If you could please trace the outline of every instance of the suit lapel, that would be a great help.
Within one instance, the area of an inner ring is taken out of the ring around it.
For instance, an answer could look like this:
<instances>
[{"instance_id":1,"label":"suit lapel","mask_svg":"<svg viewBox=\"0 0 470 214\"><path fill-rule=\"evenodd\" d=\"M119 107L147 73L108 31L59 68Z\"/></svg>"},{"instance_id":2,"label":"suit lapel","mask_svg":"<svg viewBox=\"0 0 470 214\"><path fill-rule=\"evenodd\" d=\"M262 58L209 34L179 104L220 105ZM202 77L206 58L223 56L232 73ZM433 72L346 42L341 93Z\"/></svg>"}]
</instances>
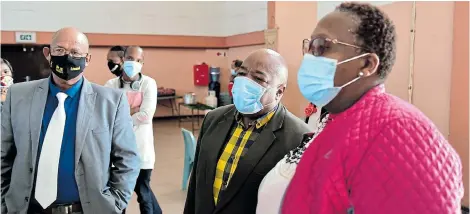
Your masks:
<instances>
[{"instance_id":1,"label":"suit lapel","mask_svg":"<svg viewBox=\"0 0 470 214\"><path fill-rule=\"evenodd\" d=\"M81 91L78 110L76 125L77 123L76 130L75 155L75 165L77 165L82 151L85 144L85 139L89 129L89 124L91 120L92 113L94 112L94 108L96 96L96 94L93 90L91 84L85 78L83 84Z\"/></svg>"},{"instance_id":2,"label":"suit lapel","mask_svg":"<svg viewBox=\"0 0 470 214\"><path fill-rule=\"evenodd\" d=\"M249 176L262 158L269 149L276 138L274 132L281 128L283 123L286 110L281 104L277 111L271 120L264 128L258 137L255 142L249 149L246 154L240 159L237 167L233 176L229 182L227 189L222 194L216 209L216 211L221 209L230 202L230 201L242 187L244 183Z\"/></svg>"},{"instance_id":3,"label":"suit lapel","mask_svg":"<svg viewBox=\"0 0 470 214\"><path fill-rule=\"evenodd\" d=\"M46 103L49 89L49 78L45 78L47 79L40 80L39 83L34 92L32 99L29 118L30 118L31 140L32 162L33 166L37 165L36 164L37 154L40 134L42 126L42 121Z\"/></svg>"},{"instance_id":4,"label":"suit lapel","mask_svg":"<svg viewBox=\"0 0 470 214\"><path fill-rule=\"evenodd\" d=\"M206 196L210 196L211 205L215 206L213 192L213 185L215 177L215 173L218 160L218 156L222 151L228 136L230 135L231 128L234 121L235 109L234 107L224 114L222 118L217 124L213 131L210 132L210 134L205 136L204 140L207 146L207 152L203 155L206 155L207 159L205 168L206 170L206 184L204 188L207 192Z\"/></svg>"}]
</instances>

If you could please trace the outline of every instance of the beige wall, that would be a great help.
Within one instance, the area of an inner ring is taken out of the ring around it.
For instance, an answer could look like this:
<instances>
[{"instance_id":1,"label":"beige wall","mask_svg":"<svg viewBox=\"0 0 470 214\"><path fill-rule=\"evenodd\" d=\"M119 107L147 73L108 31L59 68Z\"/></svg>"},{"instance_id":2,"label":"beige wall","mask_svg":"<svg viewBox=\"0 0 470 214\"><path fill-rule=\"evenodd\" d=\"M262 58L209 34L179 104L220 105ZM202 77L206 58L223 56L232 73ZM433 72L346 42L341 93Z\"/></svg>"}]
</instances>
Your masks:
<instances>
[{"instance_id":1,"label":"beige wall","mask_svg":"<svg viewBox=\"0 0 470 214\"><path fill-rule=\"evenodd\" d=\"M297 2L283 1L281 2L276 2L275 11L275 22L278 29L278 41L277 50L285 59L288 65L289 73L287 90L283 98L283 102L290 111L300 117L303 117L304 108L306 107L307 102L300 93L297 83L297 71L300 65L302 58L302 40L310 37L316 22L316 2Z\"/></svg>"},{"instance_id":2,"label":"beige wall","mask_svg":"<svg viewBox=\"0 0 470 214\"><path fill-rule=\"evenodd\" d=\"M453 16L454 2L416 2L417 15L416 20L415 66L414 91L414 98L412 103L425 113L438 127L447 138L449 134L450 92L452 67L453 33ZM435 30L438 25L439 30Z\"/></svg>"},{"instance_id":3,"label":"beige wall","mask_svg":"<svg viewBox=\"0 0 470 214\"><path fill-rule=\"evenodd\" d=\"M410 31L412 27L411 23L412 15L412 3L406 2L397 3L381 6L386 11L390 18L394 21L396 29L397 35L397 42L396 61L391 73L387 79L386 84L386 90L390 93L403 99L404 100L408 101L409 70L410 66L410 46L411 44Z\"/></svg>"},{"instance_id":4,"label":"beige wall","mask_svg":"<svg viewBox=\"0 0 470 214\"><path fill-rule=\"evenodd\" d=\"M468 191L469 185L469 126L469 120L465 119L469 117L469 51L469 16L470 6L469 2L456 2L454 6L454 12L453 16L454 20L453 39L453 61L451 81L450 122L449 130L450 130L449 140L459 153L463 164L464 172L464 179L466 188L464 200L464 204L468 206L469 204L469 195Z\"/></svg>"}]
</instances>

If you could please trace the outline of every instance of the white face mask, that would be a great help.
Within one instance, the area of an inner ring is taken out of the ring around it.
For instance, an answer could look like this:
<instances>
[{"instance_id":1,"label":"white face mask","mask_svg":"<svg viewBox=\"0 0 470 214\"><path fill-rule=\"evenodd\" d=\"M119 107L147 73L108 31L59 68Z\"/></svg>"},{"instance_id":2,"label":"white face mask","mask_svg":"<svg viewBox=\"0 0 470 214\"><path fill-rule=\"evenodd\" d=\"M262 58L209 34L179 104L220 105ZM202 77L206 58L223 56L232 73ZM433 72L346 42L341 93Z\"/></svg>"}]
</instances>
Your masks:
<instances>
[{"instance_id":1,"label":"white face mask","mask_svg":"<svg viewBox=\"0 0 470 214\"><path fill-rule=\"evenodd\" d=\"M3 87L8 87L13 84L13 78L10 76L0 76L0 85Z\"/></svg>"}]
</instances>

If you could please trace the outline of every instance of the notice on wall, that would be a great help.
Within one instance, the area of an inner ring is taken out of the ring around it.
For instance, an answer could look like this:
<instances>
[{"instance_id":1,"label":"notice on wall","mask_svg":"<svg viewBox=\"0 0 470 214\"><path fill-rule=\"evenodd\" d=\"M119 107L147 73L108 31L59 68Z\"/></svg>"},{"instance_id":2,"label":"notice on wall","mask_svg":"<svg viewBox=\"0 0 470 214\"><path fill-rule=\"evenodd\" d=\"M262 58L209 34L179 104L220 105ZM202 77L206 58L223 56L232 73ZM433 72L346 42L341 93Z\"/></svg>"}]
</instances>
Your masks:
<instances>
[{"instance_id":1,"label":"notice on wall","mask_svg":"<svg viewBox=\"0 0 470 214\"><path fill-rule=\"evenodd\" d=\"M268 29L264 31L265 39L265 46L267 49L271 49L275 51L277 51L277 41L278 29L276 28L272 29Z\"/></svg>"},{"instance_id":2,"label":"notice on wall","mask_svg":"<svg viewBox=\"0 0 470 214\"><path fill-rule=\"evenodd\" d=\"M17 43L36 43L36 33L34 32L15 32L16 42Z\"/></svg>"}]
</instances>

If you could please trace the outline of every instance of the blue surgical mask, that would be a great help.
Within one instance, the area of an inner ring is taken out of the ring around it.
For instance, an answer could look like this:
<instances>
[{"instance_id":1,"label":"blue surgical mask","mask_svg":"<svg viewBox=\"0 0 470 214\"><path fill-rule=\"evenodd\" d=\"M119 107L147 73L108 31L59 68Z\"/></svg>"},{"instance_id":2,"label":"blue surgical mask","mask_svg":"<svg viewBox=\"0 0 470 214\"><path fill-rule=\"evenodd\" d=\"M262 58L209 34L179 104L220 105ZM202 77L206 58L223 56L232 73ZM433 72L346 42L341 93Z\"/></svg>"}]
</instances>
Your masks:
<instances>
[{"instance_id":1,"label":"blue surgical mask","mask_svg":"<svg viewBox=\"0 0 470 214\"><path fill-rule=\"evenodd\" d=\"M142 66L142 64L138 62L134 61L124 61L123 68L124 71L128 77L132 78L141 72Z\"/></svg>"},{"instance_id":2,"label":"blue surgical mask","mask_svg":"<svg viewBox=\"0 0 470 214\"><path fill-rule=\"evenodd\" d=\"M232 90L233 98L235 107L240 113L245 114L255 114L261 111L264 107L261 101L262 97L268 89L260 85L254 81L244 76L234 78L234 84Z\"/></svg>"},{"instance_id":3,"label":"blue surgical mask","mask_svg":"<svg viewBox=\"0 0 470 214\"><path fill-rule=\"evenodd\" d=\"M235 69L231 69L231 75L234 76L236 75L236 73Z\"/></svg>"},{"instance_id":4,"label":"blue surgical mask","mask_svg":"<svg viewBox=\"0 0 470 214\"><path fill-rule=\"evenodd\" d=\"M363 76L362 72L360 72L358 77L343 85L338 87L334 85L334 79L337 68L337 65L357 59L369 54L367 53L339 62L338 64L337 60L324 57L318 57L311 54L305 54L298 72L298 83L300 91L305 98L312 103L318 106L324 106L333 100L343 88L356 81Z\"/></svg>"}]
</instances>

